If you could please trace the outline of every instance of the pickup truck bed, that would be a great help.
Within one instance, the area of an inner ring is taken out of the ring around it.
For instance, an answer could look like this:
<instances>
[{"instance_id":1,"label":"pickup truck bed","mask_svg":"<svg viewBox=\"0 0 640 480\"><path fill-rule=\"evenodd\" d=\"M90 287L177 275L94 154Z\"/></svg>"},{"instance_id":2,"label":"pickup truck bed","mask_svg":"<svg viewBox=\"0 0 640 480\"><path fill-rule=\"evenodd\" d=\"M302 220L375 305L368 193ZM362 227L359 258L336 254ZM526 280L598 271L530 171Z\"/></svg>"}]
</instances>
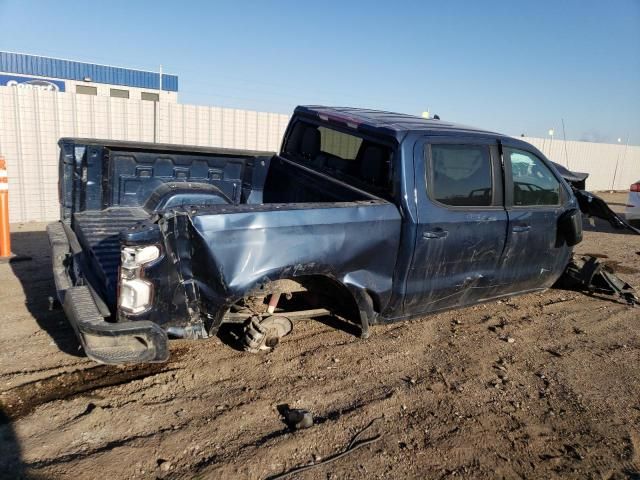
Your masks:
<instances>
[{"instance_id":1,"label":"pickup truck bed","mask_svg":"<svg viewBox=\"0 0 640 480\"><path fill-rule=\"evenodd\" d=\"M395 204L327 175L269 153L78 139L61 139L61 225L69 245L57 247L68 250L69 258L54 257L59 297L89 356L101 362L132 361L163 361L168 351L165 345L149 345L149 341L166 344L166 331L181 332L179 336L201 337L215 331L229 305L241 299L244 291L287 275L286 269L299 269L294 275L321 273L340 280L351 274L350 282L373 283L376 295L390 295L400 227L400 215ZM161 257L146 274L154 283L153 305L141 314L130 315L118 308L122 245L150 240L161 248ZM266 249L259 247L264 241L279 248ZM90 315L87 303L92 296L95 306ZM60 228L52 228L50 234L59 235ZM131 348L141 343L148 349ZM76 303L83 304L80 317ZM136 332L137 340L131 341L131 332ZM335 259L327 264L327 254ZM389 255L375 255L386 250ZM146 324L147 334L140 330Z\"/></svg>"},{"instance_id":2,"label":"pickup truck bed","mask_svg":"<svg viewBox=\"0 0 640 480\"><path fill-rule=\"evenodd\" d=\"M120 241L120 233L141 222L150 218L150 214L142 207L116 207L97 211L86 211L73 214L72 227L83 250L90 270L96 277L94 283L107 304L115 309L121 246Z\"/></svg>"}]
</instances>

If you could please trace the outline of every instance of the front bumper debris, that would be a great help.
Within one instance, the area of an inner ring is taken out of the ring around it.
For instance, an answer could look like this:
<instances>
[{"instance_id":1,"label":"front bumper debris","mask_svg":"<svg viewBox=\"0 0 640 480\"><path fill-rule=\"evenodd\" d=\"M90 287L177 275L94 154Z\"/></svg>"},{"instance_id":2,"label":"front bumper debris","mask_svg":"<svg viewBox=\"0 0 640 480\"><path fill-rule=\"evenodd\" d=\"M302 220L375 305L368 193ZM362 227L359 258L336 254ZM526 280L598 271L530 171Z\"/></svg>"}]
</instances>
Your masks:
<instances>
[{"instance_id":1,"label":"front bumper debris","mask_svg":"<svg viewBox=\"0 0 640 480\"><path fill-rule=\"evenodd\" d=\"M52 250L53 271L58 298L88 357L98 362L108 364L163 362L169 358L168 338L166 332L158 325L149 321L111 322L102 315L90 287L86 285L74 286L68 271L68 262L72 255L82 255L82 252L72 252L69 239L61 222L55 222L46 226Z\"/></svg>"},{"instance_id":2,"label":"front bumper debris","mask_svg":"<svg viewBox=\"0 0 640 480\"><path fill-rule=\"evenodd\" d=\"M627 283L618 277L594 256L586 256L579 260L573 259L566 268L564 273L557 284L562 288L566 288L576 290L585 290L590 293L598 293L618 296L631 306L640 305L640 301L634 289Z\"/></svg>"}]
</instances>

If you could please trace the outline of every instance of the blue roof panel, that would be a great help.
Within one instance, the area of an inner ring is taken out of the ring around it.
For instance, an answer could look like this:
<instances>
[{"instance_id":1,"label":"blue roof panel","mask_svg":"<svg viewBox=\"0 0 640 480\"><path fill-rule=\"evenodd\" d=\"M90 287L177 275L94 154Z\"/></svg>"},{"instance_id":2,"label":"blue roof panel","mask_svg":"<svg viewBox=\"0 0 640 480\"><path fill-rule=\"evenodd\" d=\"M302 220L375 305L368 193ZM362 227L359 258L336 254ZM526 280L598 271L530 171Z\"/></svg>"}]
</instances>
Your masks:
<instances>
[{"instance_id":1,"label":"blue roof panel","mask_svg":"<svg viewBox=\"0 0 640 480\"><path fill-rule=\"evenodd\" d=\"M86 77L90 77L92 82L120 85L140 88L159 89L160 77L159 73L94 64L23 54L0 51L0 71L12 73L81 81ZM178 76L162 74L162 90L178 92Z\"/></svg>"},{"instance_id":2,"label":"blue roof panel","mask_svg":"<svg viewBox=\"0 0 640 480\"><path fill-rule=\"evenodd\" d=\"M497 135L503 136L500 134L477 128L440 120L426 118L406 114L360 108L323 106L317 105L297 106L295 113L317 117L342 124L353 125L358 129L363 127L399 137L409 132L444 133L465 133Z\"/></svg>"}]
</instances>

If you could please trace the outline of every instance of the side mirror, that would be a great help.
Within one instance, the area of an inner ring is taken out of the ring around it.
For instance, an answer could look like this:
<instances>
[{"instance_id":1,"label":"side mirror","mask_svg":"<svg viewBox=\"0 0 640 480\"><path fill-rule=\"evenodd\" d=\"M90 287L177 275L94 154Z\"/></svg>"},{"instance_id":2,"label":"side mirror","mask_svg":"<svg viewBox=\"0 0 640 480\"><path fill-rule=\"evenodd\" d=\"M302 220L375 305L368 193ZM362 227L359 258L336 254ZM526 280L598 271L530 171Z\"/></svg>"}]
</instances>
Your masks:
<instances>
[{"instance_id":1,"label":"side mirror","mask_svg":"<svg viewBox=\"0 0 640 480\"><path fill-rule=\"evenodd\" d=\"M581 242L583 238L582 229L582 215L580 211L575 209L572 209L562 214L558 220L558 240L560 241L564 240L568 246L574 246Z\"/></svg>"}]
</instances>

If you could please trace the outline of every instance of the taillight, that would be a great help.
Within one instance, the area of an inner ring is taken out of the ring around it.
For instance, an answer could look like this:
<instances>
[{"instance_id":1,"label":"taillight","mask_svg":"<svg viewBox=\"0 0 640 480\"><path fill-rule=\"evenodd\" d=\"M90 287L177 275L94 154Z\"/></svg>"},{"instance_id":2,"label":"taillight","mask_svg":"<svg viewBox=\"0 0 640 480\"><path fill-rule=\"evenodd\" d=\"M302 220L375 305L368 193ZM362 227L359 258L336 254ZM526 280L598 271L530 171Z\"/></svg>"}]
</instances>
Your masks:
<instances>
[{"instance_id":1,"label":"taillight","mask_svg":"<svg viewBox=\"0 0 640 480\"><path fill-rule=\"evenodd\" d=\"M630 187L630 191L633 192L640 192L640 182L639 182L632 184Z\"/></svg>"},{"instance_id":2,"label":"taillight","mask_svg":"<svg viewBox=\"0 0 640 480\"><path fill-rule=\"evenodd\" d=\"M153 291L153 285L149 282L141 278L141 270L144 266L153 262L160 257L160 249L154 245L149 246L124 246L121 250L121 258L119 292L118 303L121 310L130 314L139 314L144 312L150 307Z\"/></svg>"},{"instance_id":3,"label":"taillight","mask_svg":"<svg viewBox=\"0 0 640 480\"><path fill-rule=\"evenodd\" d=\"M141 279L129 279L121 278L119 297L119 305L121 309L129 313L137 314L144 312L149 306L151 302L152 288L151 284Z\"/></svg>"},{"instance_id":4,"label":"taillight","mask_svg":"<svg viewBox=\"0 0 640 480\"><path fill-rule=\"evenodd\" d=\"M121 251L121 264L124 269L132 269L151 262L159 258L160 254L159 248L154 245L149 246L138 246L134 247L128 246L123 247Z\"/></svg>"}]
</instances>

